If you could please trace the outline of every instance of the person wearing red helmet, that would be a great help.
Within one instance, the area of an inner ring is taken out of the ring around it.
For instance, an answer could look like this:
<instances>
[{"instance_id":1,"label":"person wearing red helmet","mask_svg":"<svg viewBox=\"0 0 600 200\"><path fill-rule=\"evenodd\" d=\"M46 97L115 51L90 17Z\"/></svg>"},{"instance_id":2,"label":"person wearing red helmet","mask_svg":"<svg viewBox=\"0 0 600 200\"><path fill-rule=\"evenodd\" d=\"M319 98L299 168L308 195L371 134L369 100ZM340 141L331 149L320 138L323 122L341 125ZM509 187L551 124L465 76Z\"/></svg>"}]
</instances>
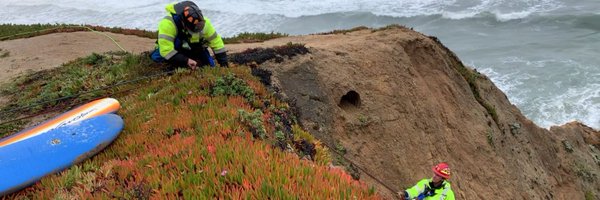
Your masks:
<instances>
[{"instance_id":1,"label":"person wearing red helmet","mask_svg":"<svg viewBox=\"0 0 600 200\"><path fill-rule=\"evenodd\" d=\"M190 1L185 1L181 2L168 4L165 8L169 14L159 22L157 44L154 51L150 56L155 62L166 62L176 66L187 66L192 69L206 65L215 66L215 63L207 49L209 47L212 49L216 59L220 66L227 67L228 65L226 50L224 43L220 35L216 32L209 19L203 16L201 11L196 4Z\"/></svg>"},{"instance_id":2,"label":"person wearing red helmet","mask_svg":"<svg viewBox=\"0 0 600 200\"><path fill-rule=\"evenodd\" d=\"M431 179L428 178L420 180L416 185L404 191L398 192L400 199L405 200L413 199L424 200L434 200L432 199L441 200L454 200L454 194L451 188L450 182L446 181L451 177L450 169L447 163L442 162L432 167L434 175Z\"/></svg>"}]
</instances>

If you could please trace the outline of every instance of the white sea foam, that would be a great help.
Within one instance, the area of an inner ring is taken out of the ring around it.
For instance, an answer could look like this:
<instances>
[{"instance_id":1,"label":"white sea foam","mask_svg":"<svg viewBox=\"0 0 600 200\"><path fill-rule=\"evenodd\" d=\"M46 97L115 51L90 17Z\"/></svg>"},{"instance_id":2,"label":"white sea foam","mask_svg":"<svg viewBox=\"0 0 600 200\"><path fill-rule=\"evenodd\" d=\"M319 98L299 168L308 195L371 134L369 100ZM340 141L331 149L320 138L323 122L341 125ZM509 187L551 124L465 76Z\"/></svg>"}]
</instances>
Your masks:
<instances>
[{"instance_id":1,"label":"white sea foam","mask_svg":"<svg viewBox=\"0 0 600 200\"><path fill-rule=\"evenodd\" d=\"M586 66L572 60L547 60L531 61L518 57L509 57L504 59L503 66L505 67L491 66L480 69L479 71L489 76L500 89L506 93L512 103L518 106L527 117L535 121L538 125L548 128L555 125L559 125L573 121L579 121L596 129L600 129L600 72L593 70L594 66ZM549 66L557 66L562 67L569 66L569 68L560 70L554 69ZM539 72L544 70L548 73L535 73L531 71ZM508 70L506 66L512 66Z\"/></svg>"},{"instance_id":2,"label":"white sea foam","mask_svg":"<svg viewBox=\"0 0 600 200\"><path fill-rule=\"evenodd\" d=\"M289 17L311 16L329 13L358 12L367 12L382 16L403 17L409 17L427 15L441 15L453 19L469 18L481 13L487 12L496 14L499 19L513 19L525 17L532 13L550 11L561 7L562 3L557 0L492 0L471 1L459 0L374 0L369 1L359 0L322 0L318 1L308 0L230 0L225 2L220 0L195 1L202 9L240 15L278 15ZM80 13L80 11L94 11L106 14L102 17L119 17L119 13L144 16L145 14L163 10L164 5L171 1L157 0L136 1L132 0L4 0L0 2L0 6L7 8L0 12L0 21L11 21L6 19L6 15L18 13L16 16L29 19L29 23L35 23L41 18L59 18L70 13ZM38 6L55 7L51 10L55 13L31 8L39 8Z\"/></svg>"},{"instance_id":3,"label":"white sea foam","mask_svg":"<svg viewBox=\"0 0 600 200\"><path fill-rule=\"evenodd\" d=\"M490 77L525 114L540 125L545 127L561 124L576 119L600 130L600 82L599 61L594 55L574 61L569 59L568 49L594 53L593 50L584 51L579 48L562 48L575 45L567 41L570 37L564 37L565 32L549 32L541 26L532 26L530 30L518 29L508 37L503 37L487 24L470 23L471 18L491 17L498 21L503 22L548 14L597 13L600 8L595 0L586 0L574 2L563 0L370 0L232 0L204 0L195 2L200 6L207 17L211 18L219 33L224 36L231 36L241 32L264 32L300 29L302 33L357 24L340 20L347 20L352 22L372 17L377 19L365 22L378 23L378 20L409 18L425 29L437 32L442 39L445 33L474 33L463 38L453 37L472 54L477 54L479 50L486 50L489 54L484 59L477 56L464 55L463 60L469 61L482 72ZM158 22L165 14L164 6L173 0L146 0L142 1L126 0L0 0L0 23L30 24L35 23L60 23L102 25L155 30ZM489 47L492 43L515 41L534 42L537 35L521 36L524 30L531 34L536 33L554 35L556 43L564 42L565 46L551 50L537 48L532 53L532 48L515 50L511 57L506 52L515 48L507 49L500 45ZM435 22L439 16L461 26L453 26L451 30ZM315 23L326 20L340 22L329 26L320 23L317 28ZM582 32L581 35L589 35L590 41L596 32ZM366 13L369 15L355 15L345 16L344 13ZM481 37L476 44L469 44L475 37ZM558 50L565 51L564 55L554 53ZM504 57L490 62L496 56ZM466 30L461 32L452 32L452 30ZM588 63L581 64L586 58ZM304 26L316 26L311 29ZM569 26L569 32L575 31ZM370 26L374 24L358 24ZM457 23L462 20L467 23ZM500 29L504 31L513 29Z\"/></svg>"}]
</instances>

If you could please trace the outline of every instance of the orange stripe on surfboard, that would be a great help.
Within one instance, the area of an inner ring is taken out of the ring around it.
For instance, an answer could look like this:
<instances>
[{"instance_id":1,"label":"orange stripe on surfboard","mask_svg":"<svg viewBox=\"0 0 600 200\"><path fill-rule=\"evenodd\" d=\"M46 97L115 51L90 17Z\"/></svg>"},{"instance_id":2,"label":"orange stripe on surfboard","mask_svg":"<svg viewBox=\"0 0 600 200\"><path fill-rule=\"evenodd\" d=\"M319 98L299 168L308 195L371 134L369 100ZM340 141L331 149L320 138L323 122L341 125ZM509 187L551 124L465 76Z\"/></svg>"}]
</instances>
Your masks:
<instances>
[{"instance_id":1,"label":"orange stripe on surfboard","mask_svg":"<svg viewBox=\"0 0 600 200\"><path fill-rule=\"evenodd\" d=\"M104 114L115 112L120 108L120 104L117 100L110 98L106 98L98 100L83 105L60 115L52 119L30 129L28 129L13 135L0 141L0 147L6 146L38 135L58 127L62 126L82 120L87 119Z\"/></svg>"}]
</instances>

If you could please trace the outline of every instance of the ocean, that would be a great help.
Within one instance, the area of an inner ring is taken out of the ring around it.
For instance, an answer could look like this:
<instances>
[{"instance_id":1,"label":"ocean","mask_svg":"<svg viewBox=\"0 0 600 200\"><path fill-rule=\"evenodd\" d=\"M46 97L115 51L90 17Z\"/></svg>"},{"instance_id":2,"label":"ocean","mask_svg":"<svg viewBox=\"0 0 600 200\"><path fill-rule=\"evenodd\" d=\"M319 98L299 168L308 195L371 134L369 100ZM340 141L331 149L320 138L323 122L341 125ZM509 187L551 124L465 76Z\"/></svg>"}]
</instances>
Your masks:
<instances>
[{"instance_id":1,"label":"ocean","mask_svg":"<svg viewBox=\"0 0 600 200\"><path fill-rule=\"evenodd\" d=\"M458 55L463 62L491 78L500 89L506 93L511 102L521 109L523 113L537 124L546 128L576 120L600 130L600 1L596 0L374 0L365 1L353 0L205 0L196 2L203 11L204 15L210 18L220 34L230 36L243 32L280 32L296 35L330 31L337 29L349 29L357 26L380 27L392 24L401 24L426 34L438 37L444 44ZM0 23L30 24L35 23L63 23L86 24L155 30L158 22L165 14L164 5L172 1L152 0L139 1L135 0L1 0L0 5Z\"/></svg>"}]
</instances>

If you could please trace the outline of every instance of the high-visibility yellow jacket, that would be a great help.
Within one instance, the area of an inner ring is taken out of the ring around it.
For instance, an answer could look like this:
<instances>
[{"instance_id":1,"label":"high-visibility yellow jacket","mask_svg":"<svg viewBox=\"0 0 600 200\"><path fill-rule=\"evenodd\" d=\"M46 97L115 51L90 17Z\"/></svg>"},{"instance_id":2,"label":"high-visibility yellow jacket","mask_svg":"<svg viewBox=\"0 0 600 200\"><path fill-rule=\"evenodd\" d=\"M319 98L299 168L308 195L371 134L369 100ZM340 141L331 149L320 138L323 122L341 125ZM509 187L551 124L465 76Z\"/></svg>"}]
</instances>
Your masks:
<instances>
[{"instance_id":1,"label":"high-visibility yellow jacket","mask_svg":"<svg viewBox=\"0 0 600 200\"><path fill-rule=\"evenodd\" d=\"M206 43L213 51L215 55L226 51L222 38L216 31L208 18L204 17L205 23L203 30L195 33L187 31L183 28L179 29L176 23L181 23L174 20L174 15L183 12L175 10L175 3L170 3L165 8L169 14L160 21L158 31L158 38L157 47L161 56L168 60L174 57L178 53L175 47L174 40L178 37L193 46L199 43Z\"/></svg>"},{"instance_id":2,"label":"high-visibility yellow jacket","mask_svg":"<svg viewBox=\"0 0 600 200\"><path fill-rule=\"evenodd\" d=\"M408 199L431 200L454 200L454 194L451 188L450 183L444 180L441 187L434 189L430 186L431 179L422 179L414 186L406 190L405 193L408 194Z\"/></svg>"}]
</instances>

